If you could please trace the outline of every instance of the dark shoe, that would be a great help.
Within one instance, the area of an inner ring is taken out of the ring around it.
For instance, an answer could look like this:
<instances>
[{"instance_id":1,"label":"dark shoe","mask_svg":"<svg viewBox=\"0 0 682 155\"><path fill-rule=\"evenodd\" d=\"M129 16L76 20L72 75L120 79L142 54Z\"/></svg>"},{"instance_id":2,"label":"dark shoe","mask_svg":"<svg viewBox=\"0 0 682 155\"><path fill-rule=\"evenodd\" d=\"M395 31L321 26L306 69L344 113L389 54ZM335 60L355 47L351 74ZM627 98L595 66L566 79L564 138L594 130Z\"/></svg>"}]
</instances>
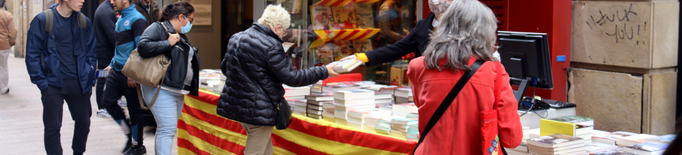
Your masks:
<instances>
[{"instance_id":1,"label":"dark shoe","mask_svg":"<svg viewBox=\"0 0 682 155\"><path fill-rule=\"evenodd\" d=\"M137 145L132 147L127 151L126 150L125 155L142 155L147 153L146 148L145 146L141 145Z\"/></svg>"},{"instance_id":2,"label":"dark shoe","mask_svg":"<svg viewBox=\"0 0 682 155\"><path fill-rule=\"evenodd\" d=\"M130 150L133 145L132 142L132 136L131 134L127 134L127 139L128 139L126 143L124 148L121 153L125 153L129 150Z\"/></svg>"},{"instance_id":3,"label":"dark shoe","mask_svg":"<svg viewBox=\"0 0 682 155\"><path fill-rule=\"evenodd\" d=\"M8 94L10 91L9 87L5 93L4 91L4 94Z\"/></svg>"}]
</instances>

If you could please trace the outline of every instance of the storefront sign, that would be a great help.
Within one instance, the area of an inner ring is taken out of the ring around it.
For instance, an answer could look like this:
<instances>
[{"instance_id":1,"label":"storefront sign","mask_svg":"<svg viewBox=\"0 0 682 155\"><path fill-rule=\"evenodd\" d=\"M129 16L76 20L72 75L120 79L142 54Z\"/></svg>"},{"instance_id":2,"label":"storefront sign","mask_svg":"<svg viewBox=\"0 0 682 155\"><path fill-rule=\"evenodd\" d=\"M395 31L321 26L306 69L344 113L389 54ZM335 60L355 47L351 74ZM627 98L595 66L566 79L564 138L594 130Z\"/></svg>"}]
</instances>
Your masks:
<instances>
[{"instance_id":1,"label":"storefront sign","mask_svg":"<svg viewBox=\"0 0 682 155\"><path fill-rule=\"evenodd\" d=\"M211 25L212 19L211 21L212 14L211 16L212 12L211 6L212 0L183 0L189 3L193 6L195 10L194 19L193 25Z\"/></svg>"}]
</instances>

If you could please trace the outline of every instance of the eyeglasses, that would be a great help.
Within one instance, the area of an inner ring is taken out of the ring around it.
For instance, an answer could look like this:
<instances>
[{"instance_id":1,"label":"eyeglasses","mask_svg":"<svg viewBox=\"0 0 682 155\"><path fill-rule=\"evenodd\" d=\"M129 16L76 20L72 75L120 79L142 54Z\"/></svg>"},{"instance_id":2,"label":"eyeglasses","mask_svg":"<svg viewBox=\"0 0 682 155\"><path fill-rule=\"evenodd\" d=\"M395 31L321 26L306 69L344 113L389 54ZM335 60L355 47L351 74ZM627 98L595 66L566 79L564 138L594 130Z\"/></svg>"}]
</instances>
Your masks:
<instances>
[{"instance_id":1,"label":"eyeglasses","mask_svg":"<svg viewBox=\"0 0 682 155\"><path fill-rule=\"evenodd\" d=\"M193 24L194 18L191 18L191 20L187 19L189 18L183 15L184 18L188 21L189 21L190 24Z\"/></svg>"}]
</instances>

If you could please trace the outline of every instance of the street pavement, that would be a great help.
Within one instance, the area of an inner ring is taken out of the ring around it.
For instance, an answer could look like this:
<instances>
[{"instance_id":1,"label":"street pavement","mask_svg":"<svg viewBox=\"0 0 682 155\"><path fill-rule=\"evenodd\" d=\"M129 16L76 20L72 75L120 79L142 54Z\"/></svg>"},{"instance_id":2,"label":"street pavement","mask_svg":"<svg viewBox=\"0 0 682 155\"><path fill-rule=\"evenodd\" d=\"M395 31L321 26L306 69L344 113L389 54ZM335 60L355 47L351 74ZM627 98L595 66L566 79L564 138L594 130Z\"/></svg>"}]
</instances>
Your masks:
<instances>
[{"instance_id":1,"label":"street pavement","mask_svg":"<svg viewBox=\"0 0 682 155\"><path fill-rule=\"evenodd\" d=\"M41 96L38 88L30 81L23 58L15 58L10 56L9 61L9 86L11 90L9 94L0 94L0 155L41 155L45 154L43 139L42 108ZM113 155L120 154L126 141L126 137L117 123L109 117L96 117L97 105L95 101L95 94L93 93L91 98L92 110L91 125L85 154L96 155ZM64 154L72 154L71 143L73 136L73 129L74 121L72 120L66 103L64 103L63 123L61 130L61 140ZM148 154L154 154L154 133L155 131L153 127L145 127L144 144L146 146ZM177 155L177 145L174 145L173 152Z\"/></svg>"}]
</instances>

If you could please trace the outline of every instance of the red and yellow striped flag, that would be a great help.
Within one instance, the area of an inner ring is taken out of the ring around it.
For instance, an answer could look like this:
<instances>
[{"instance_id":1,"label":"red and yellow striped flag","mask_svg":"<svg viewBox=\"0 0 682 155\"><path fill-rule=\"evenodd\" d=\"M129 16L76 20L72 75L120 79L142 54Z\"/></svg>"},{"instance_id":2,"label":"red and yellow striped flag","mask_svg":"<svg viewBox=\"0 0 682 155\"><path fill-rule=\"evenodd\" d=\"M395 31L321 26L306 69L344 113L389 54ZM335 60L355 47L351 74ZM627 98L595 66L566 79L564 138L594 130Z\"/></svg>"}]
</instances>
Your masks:
<instances>
[{"instance_id":1,"label":"red and yellow striped flag","mask_svg":"<svg viewBox=\"0 0 682 155\"><path fill-rule=\"evenodd\" d=\"M326 121L294 115L289 128L285 130L273 130L272 140L275 154L303 154L307 155L316 154L411 154L416 142L403 140L395 138L361 131ZM224 118L216 114L216 109L219 96L213 92L200 91L199 96L185 96L185 104L178 125L178 154L187 155L236 154L243 154L246 137L246 133L238 122Z\"/></svg>"}]
</instances>

